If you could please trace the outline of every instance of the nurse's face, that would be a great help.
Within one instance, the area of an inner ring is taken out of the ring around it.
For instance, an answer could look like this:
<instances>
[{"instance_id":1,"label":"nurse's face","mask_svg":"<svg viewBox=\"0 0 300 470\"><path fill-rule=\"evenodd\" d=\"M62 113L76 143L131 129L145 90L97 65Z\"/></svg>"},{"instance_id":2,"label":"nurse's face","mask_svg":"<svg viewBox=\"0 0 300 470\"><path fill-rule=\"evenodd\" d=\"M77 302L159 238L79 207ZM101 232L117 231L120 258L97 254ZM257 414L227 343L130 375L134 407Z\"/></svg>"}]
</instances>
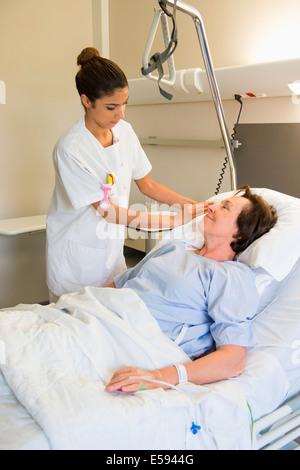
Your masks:
<instances>
[{"instance_id":1,"label":"nurse's face","mask_svg":"<svg viewBox=\"0 0 300 470\"><path fill-rule=\"evenodd\" d=\"M237 219L241 211L249 207L251 203L248 199L238 196L234 196L224 200L219 205L215 204L208 206L208 212L204 219L204 230L205 238L210 237L226 240L230 243L233 241L238 230L237 223Z\"/></svg>"},{"instance_id":2,"label":"nurse's face","mask_svg":"<svg viewBox=\"0 0 300 470\"><path fill-rule=\"evenodd\" d=\"M125 117L125 111L126 105L128 101L128 87L122 89L116 89L113 95L106 95L103 97L96 100L93 103L84 95L81 96L82 102L86 109L86 115L89 121L93 121L93 123L100 127L104 129L111 129L117 125L119 121Z\"/></svg>"}]
</instances>

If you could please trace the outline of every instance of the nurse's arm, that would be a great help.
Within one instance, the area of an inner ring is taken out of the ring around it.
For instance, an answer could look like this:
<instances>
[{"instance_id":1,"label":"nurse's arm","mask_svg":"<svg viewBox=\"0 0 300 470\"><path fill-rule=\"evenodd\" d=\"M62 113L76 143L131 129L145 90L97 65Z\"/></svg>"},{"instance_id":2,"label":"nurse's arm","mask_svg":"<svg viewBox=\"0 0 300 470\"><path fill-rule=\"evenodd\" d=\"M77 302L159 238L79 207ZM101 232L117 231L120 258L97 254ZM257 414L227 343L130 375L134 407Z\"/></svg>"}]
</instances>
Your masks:
<instances>
[{"instance_id":1,"label":"nurse's arm","mask_svg":"<svg viewBox=\"0 0 300 470\"><path fill-rule=\"evenodd\" d=\"M171 229L184 224L197 217L207 212L208 203L200 203L192 205L190 204L185 206L184 210L173 216L159 215L141 212L130 209L123 208L115 205L110 201L110 206L108 210L101 209L98 202L92 204L93 206L107 222L112 223L119 224L134 228L140 228Z\"/></svg>"},{"instance_id":2,"label":"nurse's arm","mask_svg":"<svg viewBox=\"0 0 300 470\"><path fill-rule=\"evenodd\" d=\"M196 201L195 201L175 192L162 184L155 181L147 174L146 176L140 179L135 181L141 193L159 202L164 203L170 205L178 205L183 208L187 204L196 204Z\"/></svg>"}]
</instances>

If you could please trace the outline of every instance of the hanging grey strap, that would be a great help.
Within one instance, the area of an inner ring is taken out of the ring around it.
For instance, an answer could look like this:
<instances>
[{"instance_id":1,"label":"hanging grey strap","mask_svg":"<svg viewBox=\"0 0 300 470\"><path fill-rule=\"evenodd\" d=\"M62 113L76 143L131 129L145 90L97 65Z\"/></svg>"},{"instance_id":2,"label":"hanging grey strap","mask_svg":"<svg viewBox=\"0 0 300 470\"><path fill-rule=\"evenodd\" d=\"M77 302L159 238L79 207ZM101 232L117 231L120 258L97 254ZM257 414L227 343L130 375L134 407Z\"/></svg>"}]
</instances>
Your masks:
<instances>
[{"instance_id":1,"label":"hanging grey strap","mask_svg":"<svg viewBox=\"0 0 300 470\"><path fill-rule=\"evenodd\" d=\"M172 95L161 88L160 82L164 75L163 68L163 63L169 59L174 52L178 44L177 30L176 21L176 8L177 0L174 1L173 15L167 10L165 1L163 0L159 2L160 6L164 12L172 19L173 28L169 44L163 53L156 53L151 57L147 68L142 67L141 71L143 75L147 75L151 73L157 69L158 73L158 85L161 95L170 101L172 99L173 95Z\"/></svg>"},{"instance_id":2,"label":"hanging grey strap","mask_svg":"<svg viewBox=\"0 0 300 470\"><path fill-rule=\"evenodd\" d=\"M160 93L163 97L169 100L172 100L173 96L173 95L167 92L161 88L160 83L160 82L164 75L163 66L163 62L168 59L163 60L162 58L162 54L157 53L153 55L153 57L149 60L153 60L153 64L154 66L153 70L157 69L158 73L158 85Z\"/></svg>"}]
</instances>

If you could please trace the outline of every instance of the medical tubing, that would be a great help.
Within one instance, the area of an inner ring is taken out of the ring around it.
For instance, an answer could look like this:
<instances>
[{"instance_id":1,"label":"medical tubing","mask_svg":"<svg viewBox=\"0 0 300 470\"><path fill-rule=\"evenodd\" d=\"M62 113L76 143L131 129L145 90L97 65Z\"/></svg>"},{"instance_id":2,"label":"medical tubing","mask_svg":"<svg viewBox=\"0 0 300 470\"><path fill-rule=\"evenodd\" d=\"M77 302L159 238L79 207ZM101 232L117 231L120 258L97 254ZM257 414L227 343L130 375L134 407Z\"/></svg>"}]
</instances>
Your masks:
<instances>
[{"instance_id":1,"label":"medical tubing","mask_svg":"<svg viewBox=\"0 0 300 470\"><path fill-rule=\"evenodd\" d=\"M149 376L130 376L131 379L134 379L139 381L142 380L148 381L157 384L166 386L182 394L189 403L191 408L191 413L195 413L195 407L198 408L198 404L194 402L191 396L185 391L167 382L156 380ZM202 426L199 426L195 425L194 421L192 421L192 425L190 429L193 433L193 434L197 434L198 430L200 430ZM141 387L140 386L139 391L143 391L148 389Z\"/></svg>"},{"instance_id":2,"label":"medical tubing","mask_svg":"<svg viewBox=\"0 0 300 470\"><path fill-rule=\"evenodd\" d=\"M233 129L233 133L231 135L231 144L233 144L234 138L236 134L236 133L240 118L243 106L243 103L241 99L241 95L235 94L234 96L235 100L239 102L240 104L240 108L238 116L237 121Z\"/></svg>"},{"instance_id":3,"label":"medical tubing","mask_svg":"<svg viewBox=\"0 0 300 470\"><path fill-rule=\"evenodd\" d=\"M143 380L157 384L166 386L176 391L179 391L179 389L175 386L167 382L156 380L149 376L131 376L128 378L133 379L139 381Z\"/></svg>"},{"instance_id":4,"label":"medical tubing","mask_svg":"<svg viewBox=\"0 0 300 470\"><path fill-rule=\"evenodd\" d=\"M166 386L186 396L186 397L191 404L194 409L195 405L195 404L189 394L183 390L167 382L154 379L152 377L148 376L131 376L128 378L133 379L139 381L143 380L157 384ZM253 441L253 417L251 409L248 403L246 401L248 410L250 412L251 422L251 438ZM192 426L191 431L193 427L194 426ZM177 369L176 365L175 366Z\"/></svg>"},{"instance_id":5,"label":"medical tubing","mask_svg":"<svg viewBox=\"0 0 300 470\"><path fill-rule=\"evenodd\" d=\"M228 162L228 157L226 156L222 167L218 182L215 192L215 195L218 195L223 181L224 176Z\"/></svg>"},{"instance_id":6,"label":"medical tubing","mask_svg":"<svg viewBox=\"0 0 300 470\"><path fill-rule=\"evenodd\" d=\"M178 385L188 383L188 378L186 369L184 365L182 364L178 364L173 366L177 369L178 377L178 381L179 379ZM159 381L152 378L153 377L145 376L140 377L138 376L130 376L130 380L131 379L137 380L136 379L144 380L163 385L167 386L176 390L178 390L177 387L167 382L163 381Z\"/></svg>"}]
</instances>

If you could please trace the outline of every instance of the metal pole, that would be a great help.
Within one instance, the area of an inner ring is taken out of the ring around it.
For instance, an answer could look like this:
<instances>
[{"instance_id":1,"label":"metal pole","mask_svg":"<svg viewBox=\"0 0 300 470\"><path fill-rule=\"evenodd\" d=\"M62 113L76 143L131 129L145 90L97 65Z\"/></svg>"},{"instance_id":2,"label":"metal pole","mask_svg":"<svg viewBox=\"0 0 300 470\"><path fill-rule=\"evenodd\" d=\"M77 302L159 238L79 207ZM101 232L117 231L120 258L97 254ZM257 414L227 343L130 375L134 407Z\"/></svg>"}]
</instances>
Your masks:
<instances>
[{"instance_id":1,"label":"metal pole","mask_svg":"<svg viewBox=\"0 0 300 470\"><path fill-rule=\"evenodd\" d=\"M193 18L196 28L200 46L208 79L221 131L230 167L231 185L232 190L236 190L237 186L236 175L236 169L232 147L230 141L229 133L226 124L224 112L220 95L215 75L211 56L202 18L199 12L193 7L179 0L177 2L177 9L187 14ZM174 7L175 0L165 0L166 4Z\"/></svg>"}]
</instances>

